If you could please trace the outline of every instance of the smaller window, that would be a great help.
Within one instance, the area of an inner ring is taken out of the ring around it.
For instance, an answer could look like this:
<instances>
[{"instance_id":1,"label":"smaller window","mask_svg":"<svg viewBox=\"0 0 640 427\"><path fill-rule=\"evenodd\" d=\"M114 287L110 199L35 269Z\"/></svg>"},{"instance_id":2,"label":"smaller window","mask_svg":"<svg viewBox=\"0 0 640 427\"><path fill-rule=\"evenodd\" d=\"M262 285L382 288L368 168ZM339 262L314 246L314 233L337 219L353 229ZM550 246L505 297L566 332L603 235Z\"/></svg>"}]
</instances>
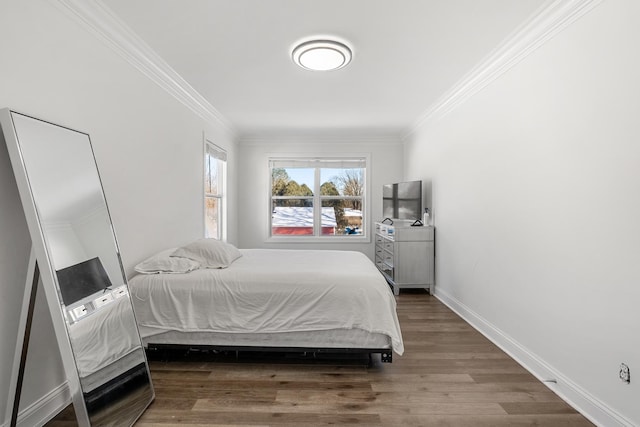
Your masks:
<instances>
[{"instance_id":1,"label":"smaller window","mask_svg":"<svg viewBox=\"0 0 640 427\"><path fill-rule=\"evenodd\" d=\"M226 194L226 163L227 159L226 152L208 141L206 141L205 146L204 197L205 237L223 240L226 236L225 230L226 226L224 214L226 210L225 208Z\"/></svg>"}]
</instances>

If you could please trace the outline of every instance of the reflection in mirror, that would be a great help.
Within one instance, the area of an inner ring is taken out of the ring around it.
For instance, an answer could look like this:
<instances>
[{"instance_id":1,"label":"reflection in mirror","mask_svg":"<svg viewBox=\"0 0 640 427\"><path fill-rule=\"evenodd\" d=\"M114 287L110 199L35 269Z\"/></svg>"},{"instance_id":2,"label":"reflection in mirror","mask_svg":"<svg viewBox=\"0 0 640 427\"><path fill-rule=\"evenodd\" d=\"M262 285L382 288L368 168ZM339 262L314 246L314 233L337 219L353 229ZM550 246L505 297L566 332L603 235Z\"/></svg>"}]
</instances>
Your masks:
<instances>
[{"instance_id":1,"label":"reflection in mirror","mask_svg":"<svg viewBox=\"0 0 640 427\"><path fill-rule=\"evenodd\" d=\"M32 237L42 239L51 268L42 272L54 271L55 275L50 282L54 284L59 305L62 311L80 385L84 407L77 414L87 413L89 420L79 420L81 425L106 426L132 425L154 398L148 367L138 331L117 245L88 135L13 112L5 112L9 114L15 137L35 209L41 235ZM7 119L3 118L3 130L7 135Z\"/></svg>"}]
</instances>

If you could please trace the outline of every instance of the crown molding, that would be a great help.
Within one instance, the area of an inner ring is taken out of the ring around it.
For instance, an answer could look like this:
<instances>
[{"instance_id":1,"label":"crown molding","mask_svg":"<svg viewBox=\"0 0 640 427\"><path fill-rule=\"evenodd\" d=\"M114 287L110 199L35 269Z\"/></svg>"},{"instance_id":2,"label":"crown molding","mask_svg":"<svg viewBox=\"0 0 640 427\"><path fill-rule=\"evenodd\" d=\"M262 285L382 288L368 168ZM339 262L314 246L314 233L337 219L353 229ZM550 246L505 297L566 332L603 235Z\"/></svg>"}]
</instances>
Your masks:
<instances>
[{"instance_id":1,"label":"crown molding","mask_svg":"<svg viewBox=\"0 0 640 427\"><path fill-rule=\"evenodd\" d=\"M269 144L294 145L298 146L306 144L359 144L374 145L378 144L387 146L392 145L402 144L402 140L400 135L375 135L359 134L345 135L301 134L297 135L286 134L282 135L244 136L239 137L238 144L245 146Z\"/></svg>"},{"instance_id":2,"label":"crown molding","mask_svg":"<svg viewBox=\"0 0 640 427\"><path fill-rule=\"evenodd\" d=\"M545 43L602 2L602 0L549 0L544 4L527 20L514 31L487 56L448 91L424 112L403 136L403 141L423 126L440 119L466 101L521 61Z\"/></svg>"},{"instance_id":3,"label":"crown molding","mask_svg":"<svg viewBox=\"0 0 640 427\"><path fill-rule=\"evenodd\" d=\"M57 0L53 2L64 12L82 25L139 71L203 119L221 128L231 137L236 137L236 131L229 121L218 111L118 17L99 0Z\"/></svg>"}]
</instances>

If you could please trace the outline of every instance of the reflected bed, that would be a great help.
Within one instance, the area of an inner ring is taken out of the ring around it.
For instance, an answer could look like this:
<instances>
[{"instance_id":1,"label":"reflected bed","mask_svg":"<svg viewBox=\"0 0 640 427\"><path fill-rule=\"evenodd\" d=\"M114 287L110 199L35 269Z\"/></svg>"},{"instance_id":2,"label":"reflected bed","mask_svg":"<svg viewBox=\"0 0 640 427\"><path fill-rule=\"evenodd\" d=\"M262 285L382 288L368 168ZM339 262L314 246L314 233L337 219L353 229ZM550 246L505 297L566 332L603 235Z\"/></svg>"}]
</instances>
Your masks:
<instances>
[{"instance_id":1,"label":"reflected bed","mask_svg":"<svg viewBox=\"0 0 640 427\"><path fill-rule=\"evenodd\" d=\"M404 349L397 315L395 298L385 280L370 260L361 252L341 251L247 249L239 251L243 254L225 269L199 269L183 274L142 274L131 278L129 285L143 342L149 348L169 345L221 349L270 349L296 351L323 351L381 353L384 361L390 362L392 351L401 355Z\"/></svg>"},{"instance_id":2,"label":"reflected bed","mask_svg":"<svg viewBox=\"0 0 640 427\"><path fill-rule=\"evenodd\" d=\"M69 336L76 356L75 360L86 404L89 411L103 405L107 402L116 400L121 396L140 386L147 377L147 372L144 355L140 343L140 339L136 330L124 327L135 322L129 299L125 297L119 297L85 317L69 325Z\"/></svg>"}]
</instances>

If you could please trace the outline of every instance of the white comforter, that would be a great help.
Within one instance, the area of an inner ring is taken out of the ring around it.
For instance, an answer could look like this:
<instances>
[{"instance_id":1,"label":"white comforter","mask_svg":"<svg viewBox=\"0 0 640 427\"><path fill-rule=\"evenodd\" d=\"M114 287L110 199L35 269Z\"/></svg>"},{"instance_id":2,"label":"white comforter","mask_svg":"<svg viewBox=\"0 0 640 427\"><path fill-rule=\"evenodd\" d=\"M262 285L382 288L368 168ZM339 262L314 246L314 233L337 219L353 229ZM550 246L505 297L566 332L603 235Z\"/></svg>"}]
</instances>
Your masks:
<instances>
[{"instance_id":1,"label":"white comforter","mask_svg":"<svg viewBox=\"0 0 640 427\"><path fill-rule=\"evenodd\" d=\"M79 376L84 378L119 360L133 351L142 348L131 306L127 297L121 297L106 305L94 313L69 326L69 332Z\"/></svg>"},{"instance_id":2,"label":"white comforter","mask_svg":"<svg viewBox=\"0 0 640 427\"><path fill-rule=\"evenodd\" d=\"M396 309L395 299L385 280L371 261L361 252L339 251L244 249L241 256L227 269L202 269L183 274L137 275L130 280L130 289L138 324L159 333L171 330L186 332L200 331L242 333L267 333L356 328L389 336L394 350L400 356L404 350ZM146 336L155 335L147 331Z\"/></svg>"}]
</instances>

